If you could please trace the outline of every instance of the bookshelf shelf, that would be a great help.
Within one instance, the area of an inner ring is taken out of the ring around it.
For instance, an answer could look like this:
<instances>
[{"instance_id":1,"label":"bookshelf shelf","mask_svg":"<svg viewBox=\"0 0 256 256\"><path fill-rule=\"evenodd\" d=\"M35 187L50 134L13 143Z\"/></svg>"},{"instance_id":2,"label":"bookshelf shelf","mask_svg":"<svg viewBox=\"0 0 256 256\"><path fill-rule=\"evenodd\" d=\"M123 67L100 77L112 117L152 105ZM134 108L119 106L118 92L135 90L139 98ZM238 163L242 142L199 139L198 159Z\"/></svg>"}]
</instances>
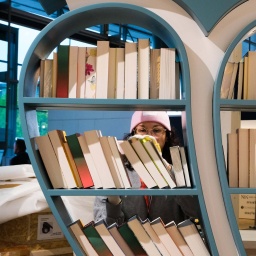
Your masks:
<instances>
[{"instance_id":1,"label":"bookshelf shelf","mask_svg":"<svg viewBox=\"0 0 256 256\"><path fill-rule=\"evenodd\" d=\"M239 255L247 255L244 246L239 230L233 206L231 199L231 194L256 194L256 188L230 188L228 184L227 173L223 150L222 146L221 127L220 115L220 111L256 111L256 101L252 100L220 99L220 93L222 80L224 72L224 69L229 58L236 45L244 39L251 29L256 26L256 20L245 27L236 37L229 46L226 52L220 67L218 76L215 84L213 96L213 121L214 135L215 147L217 162L218 169L220 180L225 206L233 236L237 247L239 251Z\"/></svg>"},{"instance_id":2,"label":"bookshelf shelf","mask_svg":"<svg viewBox=\"0 0 256 256\"><path fill-rule=\"evenodd\" d=\"M83 255L81 248L75 240L67 227L73 221L70 216L62 200L62 196L118 195L192 195L197 196L200 204L202 219L202 226L204 227L205 237L212 255L218 255L209 220L205 205L197 164L192 128L190 98L190 84L189 65L185 48L180 38L168 23L157 15L145 8L134 5L118 3L105 3L103 4L96 4L80 8L65 14L51 22L46 28L41 31L32 44L25 58L22 68L20 77L19 98L19 107L23 131L28 150L34 170L40 185L48 203L59 225L74 251L77 255ZM45 173L45 169L31 138L41 135L39 134L36 111L40 109L51 110L49 109L100 110L180 110L185 111L186 117L186 128L188 151L188 159L191 172L192 188L162 189L147 189L147 190L135 189L52 189L48 178ZM42 98L36 98L37 77L40 60L47 57L59 43L77 31L96 24L119 23L132 23L149 30L161 39L169 47L175 46L180 63L181 69L182 79L185 95L185 99L181 100L128 100L84 99Z\"/></svg>"}]
</instances>

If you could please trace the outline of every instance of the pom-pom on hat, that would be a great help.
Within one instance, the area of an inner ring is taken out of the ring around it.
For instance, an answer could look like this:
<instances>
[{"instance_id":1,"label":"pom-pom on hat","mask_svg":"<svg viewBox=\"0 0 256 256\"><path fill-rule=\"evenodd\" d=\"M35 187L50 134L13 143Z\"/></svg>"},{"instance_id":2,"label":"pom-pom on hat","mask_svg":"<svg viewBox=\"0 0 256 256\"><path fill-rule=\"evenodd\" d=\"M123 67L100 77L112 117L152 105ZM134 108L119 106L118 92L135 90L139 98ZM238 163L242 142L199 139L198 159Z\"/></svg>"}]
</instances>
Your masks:
<instances>
[{"instance_id":1,"label":"pom-pom on hat","mask_svg":"<svg viewBox=\"0 0 256 256\"><path fill-rule=\"evenodd\" d=\"M171 129L169 117L166 111L135 111L133 115L131 121L130 132L139 124L143 122L155 122L159 123L164 126L164 127L170 131Z\"/></svg>"}]
</instances>

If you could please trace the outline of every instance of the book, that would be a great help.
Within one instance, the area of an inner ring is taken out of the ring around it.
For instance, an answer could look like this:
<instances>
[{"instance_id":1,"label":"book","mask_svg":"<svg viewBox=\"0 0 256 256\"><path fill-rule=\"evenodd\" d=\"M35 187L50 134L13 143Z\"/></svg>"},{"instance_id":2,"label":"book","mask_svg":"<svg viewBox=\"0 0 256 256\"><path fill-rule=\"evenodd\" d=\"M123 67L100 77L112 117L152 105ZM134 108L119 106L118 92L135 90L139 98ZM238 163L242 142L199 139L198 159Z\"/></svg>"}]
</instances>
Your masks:
<instances>
[{"instance_id":1,"label":"book","mask_svg":"<svg viewBox=\"0 0 256 256\"><path fill-rule=\"evenodd\" d=\"M77 220L71 223L68 227L68 228L71 232L73 235L75 239L79 244L80 246L87 255L98 256L98 254L93 247L90 242L85 235L82 230L83 226L84 226L80 219Z\"/></svg>"},{"instance_id":2,"label":"book","mask_svg":"<svg viewBox=\"0 0 256 256\"><path fill-rule=\"evenodd\" d=\"M57 55L57 78L56 93L56 97L61 98L68 98L69 86L69 45L60 45L58 46Z\"/></svg>"},{"instance_id":3,"label":"book","mask_svg":"<svg viewBox=\"0 0 256 256\"><path fill-rule=\"evenodd\" d=\"M99 139L101 146L107 162L108 164L109 169L113 178L114 183L116 188L124 188L124 186L119 170L114 157L109 143L108 136L100 136Z\"/></svg>"},{"instance_id":4,"label":"book","mask_svg":"<svg viewBox=\"0 0 256 256\"><path fill-rule=\"evenodd\" d=\"M86 142L86 140L84 134L78 134L77 137L82 151L86 162L88 166L89 170L91 174L94 185L94 188L102 188L102 183L100 177L100 176L96 167L93 159L88 146Z\"/></svg>"},{"instance_id":5,"label":"book","mask_svg":"<svg viewBox=\"0 0 256 256\"><path fill-rule=\"evenodd\" d=\"M184 238L177 227L176 223L173 221L172 221L164 225L166 230L176 245L182 253L184 255L188 256L192 256L194 255L191 250Z\"/></svg>"},{"instance_id":6,"label":"book","mask_svg":"<svg viewBox=\"0 0 256 256\"><path fill-rule=\"evenodd\" d=\"M143 247L141 245L131 229L129 227L127 222L126 222L121 225L117 227L120 234L124 239L134 254L135 255L143 256L147 256L147 254Z\"/></svg>"},{"instance_id":7,"label":"book","mask_svg":"<svg viewBox=\"0 0 256 256\"><path fill-rule=\"evenodd\" d=\"M65 140L66 132L62 130L52 130L48 132L48 137L49 135L50 140L56 156L58 160L60 166L65 177L65 178L67 185L68 188L74 188L78 186L74 177L73 172L70 165L68 160L66 154L65 150L63 146Z\"/></svg>"},{"instance_id":8,"label":"book","mask_svg":"<svg viewBox=\"0 0 256 256\"><path fill-rule=\"evenodd\" d=\"M108 247L112 254L115 255L125 256L124 252L121 249L115 240L112 236L108 229L104 220L103 219L94 223L94 226L97 231L105 243Z\"/></svg>"},{"instance_id":9,"label":"book","mask_svg":"<svg viewBox=\"0 0 256 256\"><path fill-rule=\"evenodd\" d=\"M52 73L52 93L51 97L55 98L56 96L57 79L57 52L54 51L53 54L53 62L52 66L53 64Z\"/></svg>"},{"instance_id":10,"label":"book","mask_svg":"<svg viewBox=\"0 0 256 256\"><path fill-rule=\"evenodd\" d=\"M186 186L186 182L185 180L184 173L182 165L180 153L179 146L173 146L168 149L170 149L170 153L172 161L172 169L174 173L175 177L175 179L177 187L182 187Z\"/></svg>"},{"instance_id":11,"label":"book","mask_svg":"<svg viewBox=\"0 0 256 256\"><path fill-rule=\"evenodd\" d=\"M68 79L69 77L68 84L68 97L71 98L77 98L77 82L78 64L78 46L74 46L70 45L69 48L69 64L68 71L69 69Z\"/></svg>"},{"instance_id":12,"label":"book","mask_svg":"<svg viewBox=\"0 0 256 256\"><path fill-rule=\"evenodd\" d=\"M242 95L243 95L242 99L247 100L248 98L248 56L244 56L244 65L243 80L243 90Z\"/></svg>"},{"instance_id":13,"label":"book","mask_svg":"<svg viewBox=\"0 0 256 256\"><path fill-rule=\"evenodd\" d=\"M157 99L159 98L159 94L160 76L160 49L150 49L150 79L149 98L152 99Z\"/></svg>"},{"instance_id":14,"label":"book","mask_svg":"<svg viewBox=\"0 0 256 256\"><path fill-rule=\"evenodd\" d=\"M67 135L66 138L68 144L72 155L74 159L75 164L76 164L79 175L82 182L83 188L89 188L94 186L94 184L90 171L86 162L81 148L78 139L78 135L76 132L75 134Z\"/></svg>"},{"instance_id":15,"label":"book","mask_svg":"<svg viewBox=\"0 0 256 256\"><path fill-rule=\"evenodd\" d=\"M114 181L112 176L102 148L99 137L102 136L101 131L97 130L91 130L89 131L85 131L84 134L89 150L91 154L98 173L100 177L102 184L103 188L116 188Z\"/></svg>"},{"instance_id":16,"label":"book","mask_svg":"<svg viewBox=\"0 0 256 256\"><path fill-rule=\"evenodd\" d=\"M98 47L86 47L86 67L85 71L86 77L85 96L85 98L95 98L96 96L96 85L97 79L96 66L97 48Z\"/></svg>"},{"instance_id":17,"label":"book","mask_svg":"<svg viewBox=\"0 0 256 256\"><path fill-rule=\"evenodd\" d=\"M43 93L42 97L52 97L52 93L53 75L53 59L46 59L41 62L41 63L43 66Z\"/></svg>"},{"instance_id":18,"label":"book","mask_svg":"<svg viewBox=\"0 0 256 256\"><path fill-rule=\"evenodd\" d=\"M40 69L39 74L40 72L39 76L40 74L39 87L39 96L42 97L43 97L44 93L44 68L45 64L44 66L45 59L41 59L40 62Z\"/></svg>"},{"instance_id":19,"label":"book","mask_svg":"<svg viewBox=\"0 0 256 256\"><path fill-rule=\"evenodd\" d=\"M163 163L162 158L159 153L154 144L151 140L143 139L142 140L143 146L145 147L149 154L152 160L162 175L169 186L170 188L174 188L176 187L176 183L175 180L173 180L168 171L166 168L165 164Z\"/></svg>"},{"instance_id":20,"label":"book","mask_svg":"<svg viewBox=\"0 0 256 256\"><path fill-rule=\"evenodd\" d=\"M86 47L80 46L79 48L78 46L78 51L77 68L77 85L76 94L76 98L85 98L86 74Z\"/></svg>"},{"instance_id":21,"label":"book","mask_svg":"<svg viewBox=\"0 0 256 256\"><path fill-rule=\"evenodd\" d=\"M254 194L238 194L238 219L245 219L250 220L248 219L255 220L255 216L256 208L255 209L256 195Z\"/></svg>"},{"instance_id":22,"label":"book","mask_svg":"<svg viewBox=\"0 0 256 256\"><path fill-rule=\"evenodd\" d=\"M237 99L242 99L243 82L244 70L244 60L243 57L239 63L238 74L238 84L237 95Z\"/></svg>"},{"instance_id":23,"label":"book","mask_svg":"<svg viewBox=\"0 0 256 256\"><path fill-rule=\"evenodd\" d=\"M125 49L123 48L116 48L116 60L115 64L116 72L115 71L116 79L115 78L116 82L115 98L118 99L124 99L125 80Z\"/></svg>"},{"instance_id":24,"label":"book","mask_svg":"<svg viewBox=\"0 0 256 256\"><path fill-rule=\"evenodd\" d=\"M41 135L43 136L34 137L34 139L36 143L43 162L47 173L53 187L54 188L67 188L67 184L65 178L63 174L56 156L49 137L48 135Z\"/></svg>"},{"instance_id":25,"label":"book","mask_svg":"<svg viewBox=\"0 0 256 256\"><path fill-rule=\"evenodd\" d=\"M183 169L185 179L186 183L187 188L188 187L191 187L191 182L190 175L187 162L186 152L184 147L182 146L179 147L179 148L181 159L181 161Z\"/></svg>"},{"instance_id":26,"label":"book","mask_svg":"<svg viewBox=\"0 0 256 256\"><path fill-rule=\"evenodd\" d=\"M99 234L94 225L94 221L91 221L82 227L82 230L85 235L99 256L111 256L113 255L106 244L102 238Z\"/></svg>"},{"instance_id":27,"label":"book","mask_svg":"<svg viewBox=\"0 0 256 256\"><path fill-rule=\"evenodd\" d=\"M124 98L127 99L137 99L137 64L138 60L137 49L137 43L125 42L125 77L124 81L125 83L124 94Z\"/></svg>"},{"instance_id":28,"label":"book","mask_svg":"<svg viewBox=\"0 0 256 256\"><path fill-rule=\"evenodd\" d=\"M146 39L138 38L138 46L137 44L138 50L137 48L138 56L138 65L137 63L138 71L138 86L137 91L138 99L149 99L149 83L150 63L150 43L148 38Z\"/></svg>"},{"instance_id":29,"label":"book","mask_svg":"<svg viewBox=\"0 0 256 256\"><path fill-rule=\"evenodd\" d=\"M135 256L135 255L127 243L121 235L118 229L118 227L117 223L113 223L107 227L110 233L117 243L126 256Z\"/></svg>"},{"instance_id":30,"label":"book","mask_svg":"<svg viewBox=\"0 0 256 256\"><path fill-rule=\"evenodd\" d=\"M146 231L147 233L150 237L153 242L158 249L161 254L161 255L165 256L169 256L171 255L165 247L164 245L152 227L150 223L149 219L147 219L141 222L143 227Z\"/></svg>"},{"instance_id":31,"label":"book","mask_svg":"<svg viewBox=\"0 0 256 256\"><path fill-rule=\"evenodd\" d=\"M119 147L119 144L116 137L112 136L107 136L107 137L113 158L114 158L119 172L121 177L124 188L131 188L131 183L125 166L124 165L121 155Z\"/></svg>"},{"instance_id":32,"label":"book","mask_svg":"<svg viewBox=\"0 0 256 256\"><path fill-rule=\"evenodd\" d=\"M77 187L82 188L83 186L78 170L76 165L72 154L70 150L69 146L67 142L66 138L65 136L65 141L63 143L63 147L71 169L75 180L77 185Z\"/></svg>"},{"instance_id":33,"label":"book","mask_svg":"<svg viewBox=\"0 0 256 256\"><path fill-rule=\"evenodd\" d=\"M142 162L154 180L159 188L163 188L168 186L167 182L166 181L150 157L146 149L140 139L134 137L129 140L132 146Z\"/></svg>"},{"instance_id":34,"label":"book","mask_svg":"<svg viewBox=\"0 0 256 256\"><path fill-rule=\"evenodd\" d=\"M249 186L249 129L247 128L239 128L237 129L238 137L238 175L239 184L238 182L239 187L243 187L248 188Z\"/></svg>"},{"instance_id":35,"label":"book","mask_svg":"<svg viewBox=\"0 0 256 256\"><path fill-rule=\"evenodd\" d=\"M238 171L238 137L237 132L227 133L227 145L228 143L227 150L227 169L228 177L229 187L238 187L238 182L239 178Z\"/></svg>"},{"instance_id":36,"label":"book","mask_svg":"<svg viewBox=\"0 0 256 256\"><path fill-rule=\"evenodd\" d=\"M141 179L143 180L147 187L148 188L152 188L157 186L156 182L154 180L145 167L142 163L129 141L125 140L119 143L119 144L121 148L128 160L131 164L134 169L138 174Z\"/></svg>"},{"instance_id":37,"label":"book","mask_svg":"<svg viewBox=\"0 0 256 256\"><path fill-rule=\"evenodd\" d=\"M227 99L228 97L231 81L231 79L234 67L234 62L227 62L225 67L224 70L222 81L221 88L220 97L223 99Z\"/></svg>"},{"instance_id":38,"label":"book","mask_svg":"<svg viewBox=\"0 0 256 256\"><path fill-rule=\"evenodd\" d=\"M175 69L176 65L175 64L175 49L173 48L161 48L160 51L160 76L159 95L159 99L175 99L177 98L176 91L176 84L175 73L176 75Z\"/></svg>"},{"instance_id":39,"label":"book","mask_svg":"<svg viewBox=\"0 0 256 256\"><path fill-rule=\"evenodd\" d=\"M248 78L247 83L248 81L247 99L250 100L255 100L256 98L256 75L255 71L256 61L256 51L248 51Z\"/></svg>"},{"instance_id":40,"label":"book","mask_svg":"<svg viewBox=\"0 0 256 256\"><path fill-rule=\"evenodd\" d=\"M99 99L101 98L106 99L108 94L108 80L109 60L109 41L97 41L97 47L96 66L97 73L96 92L96 98Z\"/></svg>"},{"instance_id":41,"label":"book","mask_svg":"<svg viewBox=\"0 0 256 256\"><path fill-rule=\"evenodd\" d=\"M150 222L150 223L152 227L167 250L171 255L180 256L183 254L181 252L174 242L166 230L163 223L161 218L159 217Z\"/></svg>"},{"instance_id":42,"label":"book","mask_svg":"<svg viewBox=\"0 0 256 256\"><path fill-rule=\"evenodd\" d=\"M249 187L254 188L256 187L256 129L254 128L249 128Z\"/></svg>"},{"instance_id":43,"label":"book","mask_svg":"<svg viewBox=\"0 0 256 256\"><path fill-rule=\"evenodd\" d=\"M238 63L234 63L233 65L233 69L231 77L229 89L227 99L233 99L234 97L234 90L237 76L238 72L238 68L239 64Z\"/></svg>"},{"instance_id":44,"label":"book","mask_svg":"<svg viewBox=\"0 0 256 256\"><path fill-rule=\"evenodd\" d=\"M191 250L194 255L200 255L210 256L210 254L206 246L206 245L202 239L202 238L196 226L190 219L187 219L182 222L178 223L177 226L183 237L187 243Z\"/></svg>"},{"instance_id":45,"label":"book","mask_svg":"<svg viewBox=\"0 0 256 256\"><path fill-rule=\"evenodd\" d=\"M129 227L133 232L139 242L144 249L148 256L149 255L155 256L159 255L160 256L161 254L143 227L141 221L138 217L137 215L134 216L128 219L127 223Z\"/></svg>"},{"instance_id":46,"label":"book","mask_svg":"<svg viewBox=\"0 0 256 256\"><path fill-rule=\"evenodd\" d=\"M109 47L109 56L108 73L108 77L107 94L107 98L112 99L116 98L115 97L116 85L116 48Z\"/></svg>"}]
</instances>

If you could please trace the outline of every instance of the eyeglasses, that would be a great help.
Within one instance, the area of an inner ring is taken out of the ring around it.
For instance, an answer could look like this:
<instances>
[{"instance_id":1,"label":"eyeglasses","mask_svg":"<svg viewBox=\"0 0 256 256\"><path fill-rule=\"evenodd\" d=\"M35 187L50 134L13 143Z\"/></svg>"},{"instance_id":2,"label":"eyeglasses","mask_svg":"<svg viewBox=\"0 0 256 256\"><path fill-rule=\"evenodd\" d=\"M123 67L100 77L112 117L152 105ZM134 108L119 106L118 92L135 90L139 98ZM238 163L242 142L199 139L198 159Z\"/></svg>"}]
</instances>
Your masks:
<instances>
[{"instance_id":1,"label":"eyeglasses","mask_svg":"<svg viewBox=\"0 0 256 256\"><path fill-rule=\"evenodd\" d=\"M144 135L148 135L159 136L165 132L167 130L161 127L156 127L152 129L149 129L151 130L141 127L137 128L134 129L134 130L136 134Z\"/></svg>"}]
</instances>

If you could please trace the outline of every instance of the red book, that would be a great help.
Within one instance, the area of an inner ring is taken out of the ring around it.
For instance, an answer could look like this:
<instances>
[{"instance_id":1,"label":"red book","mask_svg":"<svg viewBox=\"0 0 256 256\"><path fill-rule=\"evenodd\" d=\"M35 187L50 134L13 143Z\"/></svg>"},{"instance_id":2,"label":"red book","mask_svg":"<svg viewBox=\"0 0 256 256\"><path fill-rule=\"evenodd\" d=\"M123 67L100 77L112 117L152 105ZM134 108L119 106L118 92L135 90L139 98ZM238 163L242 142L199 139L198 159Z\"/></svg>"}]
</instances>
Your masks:
<instances>
[{"instance_id":1,"label":"red book","mask_svg":"<svg viewBox=\"0 0 256 256\"><path fill-rule=\"evenodd\" d=\"M68 98L69 86L69 46L67 45L60 45L58 46L57 57L57 80L56 93L56 97L61 98Z\"/></svg>"},{"instance_id":2,"label":"red book","mask_svg":"<svg viewBox=\"0 0 256 256\"><path fill-rule=\"evenodd\" d=\"M93 180L90 173L88 166L85 159L81 148L78 139L78 134L74 134L66 136L67 142L69 146L71 153L73 157L79 173L82 184L84 188L88 188L94 186Z\"/></svg>"}]
</instances>

